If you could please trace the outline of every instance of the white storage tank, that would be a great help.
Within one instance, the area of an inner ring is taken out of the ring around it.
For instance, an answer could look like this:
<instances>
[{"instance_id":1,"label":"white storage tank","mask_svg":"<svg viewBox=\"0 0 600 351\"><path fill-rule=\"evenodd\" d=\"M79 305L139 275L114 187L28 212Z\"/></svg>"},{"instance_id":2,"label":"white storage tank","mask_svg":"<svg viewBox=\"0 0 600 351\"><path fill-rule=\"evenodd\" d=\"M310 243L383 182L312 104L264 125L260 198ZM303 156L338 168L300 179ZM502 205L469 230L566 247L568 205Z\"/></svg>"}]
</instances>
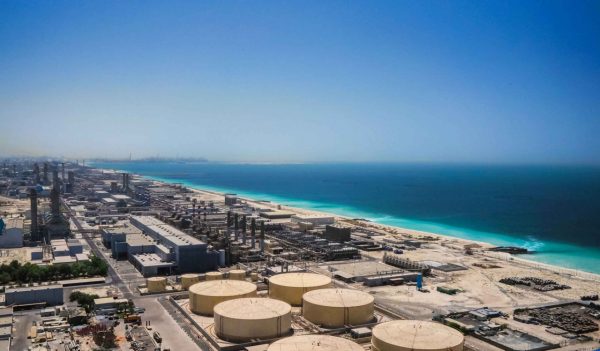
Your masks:
<instances>
[{"instance_id":1,"label":"white storage tank","mask_svg":"<svg viewBox=\"0 0 600 351\"><path fill-rule=\"evenodd\" d=\"M463 334L452 328L439 323L428 321L404 320L396 320L377 325L372 330L372 341L373 349L377 351L463 351L464 338Z\"/></svg>"},{"instance_id":2,"label":"white storage tank","mask_svg":"<svg viewBox=\"0 0 600 351\"><path fill-rule=\"evenodd\" d=\"M222 302L229 300L246 297L255 297L257 290L256 285L246 281L226 280L214 280L210 281L200 282L193 285L189 288L189 307L192 312L204 315L213 315L214 306Z\"/></svg>"},{"instance_id":3,"label":"white storage tank","mask_svg":"<svg viewBox=\"0 0 600 351\"><path fill-rule=\"evenodd\" d=\"M357 326L371 322L374 317L374 299L372 295L361 291L349 289L332 289L319 289L308 292L303 295L303 303L302 314L306 319L315 324L328 328L337 328L349 325Z\"/></svg>"},{"instance_id":4,"label":"white storage tank","mask_svg":"<svg viewBox=\"0 0 600 351\"><path fill-rule=\"evenodd\" d=\"M331 278L320 274L300 272L294 272L292 273L286 273L275 275L269 278L269 297L284 301L294 306L300 306L302 303L302 298L303 294L309 291L331 287L332 283Z\"/></svg>"},{"instance_id":5,"label":"white storage tank","mask_svg":"<svg viewBox=\"0 0 600 351\"><path fill-rule=\"evenodd\" d=\"M344 338L326 335L302 335L298 336L294 336L278 340L270 345L267 350L270 351L338 351L366 351L363 347L352 341Z\"/></svg>"},{"instance_id":6,"label":"white storage tank","mask_svg":"<svg viewBox=\"0 0 600 351\"><path fill-rule=\"evenodd\" d=\"M289 333L291 329L291 306L283 301L267 298L241 298L223 302L218 304L214 307L214 315L215 331L218 337L225 340L233 342L243 342L255 339L270 339L280 337Z\"/></svg>"}]
</instances>

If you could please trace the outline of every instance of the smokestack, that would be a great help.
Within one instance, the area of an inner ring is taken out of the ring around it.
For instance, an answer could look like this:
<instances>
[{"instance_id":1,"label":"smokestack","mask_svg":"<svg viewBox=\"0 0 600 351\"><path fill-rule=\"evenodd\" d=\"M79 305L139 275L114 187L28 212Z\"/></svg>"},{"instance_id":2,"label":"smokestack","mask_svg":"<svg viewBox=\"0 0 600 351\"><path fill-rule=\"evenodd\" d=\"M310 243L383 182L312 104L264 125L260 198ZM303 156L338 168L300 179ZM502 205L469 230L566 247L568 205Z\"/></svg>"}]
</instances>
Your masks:
<instances>
[{"instance_id":1,"label":"smokestack","mask_svg":"<svg viewBox=\"0 0 600 351\"><path fill-rule=\"evenodd\" d=\"M260 250L262 254L264 251L264 246L265 232L265 228L264 221L261 222L260 231Z\"/></svg>"},{"instance_id":2,"label":"smokestack","mask_svg":"<svg viewBox=\"0 0 600 351\"><path fill-rule=\"evenodd\" d=\"M53 171L53 189L54 189L58 192L60 192L60 185L59 181L58 170L55 168Z\"/></svg>"},{"instance_id":3,"label":"smokestack","mask_svg":"<svg viewBox=\"0 0 600 351\"><path fill-rule=\"evenodd\" d=\"M36 162L34 165L34 170L35 180L34 180L36 184L40 184L41 179L40 176L40 169L38 164Z\"/></svg>"},{"instance_id":4,"label":"smokestack","mask_svg":"<svg viewBox=\"0 0 600 351\"><path fill-rule=\"evenodd\" d=\"M255 218L252 218L251 221L251 246L253 250L255 247L256 228L256 222Z\"/></svg>"},{"instance_id":5,"label":"smokestack","mask_svg":"<svg viewBox=\"0 0 600 351\"><path fill-rule=\"evenodd\" d=\"M32 188L29 191L30 202L31 216L31 241L39 241L38 219L37 198L37 193L36 189Z\"/></svg>"},{"instance_id":6,"label":"smokestack","mask_svg":"<svg viewBox=\"0 0 600 351\"><path fill-rule=\"evenodd\" d=\"M238 238L238 230L239 228L238 215L236 212L234 215L234 223L235 239L237 242Z\"/></svg>"},{"instance_id":7,"label":"smokestack","mask_svg":"<svg viewBox=\"0 0 600 351\"><path fill-rule=\"evenodd\" d=\"M60 192L57 187L53 187L50 193L51 205L51 211L52 217L57 220L60 216Z\"/></svg>"},{"instance_id":8,"label":"smokestack","mask_svg":"<svg viewBox=\"0 0 600 351\"><path fill-rule=\"evenodd\" d=\"M246 242L246 216L245 214L242 218L242 224L241 222L242 228L242 242L245 246Z\"/></svg>"}]
</instances>

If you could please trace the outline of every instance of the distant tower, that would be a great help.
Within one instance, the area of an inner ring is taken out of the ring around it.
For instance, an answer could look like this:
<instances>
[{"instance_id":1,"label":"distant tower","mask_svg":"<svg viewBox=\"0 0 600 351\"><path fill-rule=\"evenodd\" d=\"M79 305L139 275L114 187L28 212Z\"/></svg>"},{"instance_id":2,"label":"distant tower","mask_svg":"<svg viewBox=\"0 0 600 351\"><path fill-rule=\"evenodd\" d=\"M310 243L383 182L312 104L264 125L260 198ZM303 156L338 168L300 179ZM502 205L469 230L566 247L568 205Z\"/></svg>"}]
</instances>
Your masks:
<instances>
[{"instance_id":1,"label":"distant tower","mask_svg":"<svg viewBox=\"0 0 600 351\"><path fill-rule=\"evenodd\" d=\"M35 178L34 180L35 184L40 184L41 180L40 173L40 169L38 164L36 163L35 163L33 168L34 176L35 174Z\"/></svg>"},{"instance_id":2,"label":"distant tower","mask_svg":"<svg viewBox=\"0 0 600 351\"><path fill-rule=\"evenodd\" d=\"M39 241L38 217L37 197L37 193L36 189L32 188L29 191L30 202L31 216L31 241Z\"/></svg>"},{"instance_id":3,"label":"distant tower","mask_svg":"<svg viewBox=\"0 0 600 351\"><path fill-rule=\"evenodd\" d=\"M73 187L75 180L75 175L74 171L68 171L68 183L72 185Z\"/></svg>"}]
</instances>

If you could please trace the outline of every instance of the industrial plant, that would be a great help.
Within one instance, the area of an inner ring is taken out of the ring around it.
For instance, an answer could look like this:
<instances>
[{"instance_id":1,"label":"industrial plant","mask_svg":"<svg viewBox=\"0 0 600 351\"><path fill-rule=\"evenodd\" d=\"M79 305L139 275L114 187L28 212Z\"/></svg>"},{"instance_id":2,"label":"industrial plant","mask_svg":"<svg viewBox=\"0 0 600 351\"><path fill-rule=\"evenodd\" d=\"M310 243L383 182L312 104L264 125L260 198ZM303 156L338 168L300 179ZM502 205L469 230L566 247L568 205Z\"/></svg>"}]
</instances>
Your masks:
<instances>
[{"instance_id":1,"label":"industrial plant","mask_svg":"<svg viewBox=\"0 0 600 351\"><path fill-rule=\"evenodd\" d=\"M365 219L336 216L243 197L198 189L182 184L171 184L116 170L97 169L82 161L10 160L2 164L0 179L0 279L4 287L0 320L11 326L3 332L0 349L23 350L220 350L291 351L314 350L433 351L560 350L592 350L599 347L600 306L594 299L600 289L599 277L535 267L517 257L489 245L377 225Z\"/></svg>"}]
</instances>

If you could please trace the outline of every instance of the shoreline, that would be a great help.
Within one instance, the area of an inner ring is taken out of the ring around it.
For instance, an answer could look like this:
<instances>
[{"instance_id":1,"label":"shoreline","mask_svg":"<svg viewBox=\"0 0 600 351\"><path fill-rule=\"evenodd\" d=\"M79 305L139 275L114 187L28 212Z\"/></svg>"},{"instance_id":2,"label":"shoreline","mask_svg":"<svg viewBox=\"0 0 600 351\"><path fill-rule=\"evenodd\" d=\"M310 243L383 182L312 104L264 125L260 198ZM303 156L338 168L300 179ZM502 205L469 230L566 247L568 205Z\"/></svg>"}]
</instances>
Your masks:
<instances>
[{"instance_id":1,"label":"shoreline","mask_svg":"<svg viewBox=\"0 0 600 351\"><path fill-rule=\"evenodd\" d=\"M459 238L441 234L410 229L367 221L363 219L358 219L327 212L301 208L275 203L271 201L265 202L241 196L237 196L248 203L255 204L275 209L281 206L281 210L284 210L301 214L307 214L324 215L333 217L340 221L356 221L361 222L368 227L370 226L386 232L393 235L393 231L400 231L399 235L405 234L424 237L435 237L441 240L447 240L460 245L467 244L478 244L485 248L497 246L488 242ZM566 274L570 276L584 279L600 281L600 274L563 267L544 263L501 252L486 252L484 255L492 258L516 262L526 265L531 268L548 270L558 274ZM224 196L224 193L211 190L201 189L186 185L190 189L195 192L203 194L209 194L215 196ZM169 184L168 182L153 180L165 184Z\"/></svg>"},{"instance_id":2,"label":"shoreline","mask_svg":"<svg viewBox=\"0 0 600 351\"><path fill-rule=\"evenodd\" d=\"M480 245L485 248L499 246L489 242L458 237L455 236L385 224L324 211L286 205L269 200L262 200L249 197L242 195L238 195L239 198L258 207L263 207L275 209L280 205L282 209L301 214L307 214L324 215L333 217L340 221L358 221L365 227L382 231L390 235L408 235L425 237L426 236L435 237L447 244L461 245L475 243ZM484 255L490 258L498 259L524 265L533 269L543 269L556 274L567 275L571 277L596 281L600 281L600 274L591 272L538 261L504 253L492 252L487 251ZM131 172L135 176L155 182L167 185L180 184L195 192L221 198L227 192L210 189L184 181L151 176ZM124 170L110 169L113 171L126 171ZM96 169L107 170L104 168L98 168Z\"/></svg>"}]
</instances>

